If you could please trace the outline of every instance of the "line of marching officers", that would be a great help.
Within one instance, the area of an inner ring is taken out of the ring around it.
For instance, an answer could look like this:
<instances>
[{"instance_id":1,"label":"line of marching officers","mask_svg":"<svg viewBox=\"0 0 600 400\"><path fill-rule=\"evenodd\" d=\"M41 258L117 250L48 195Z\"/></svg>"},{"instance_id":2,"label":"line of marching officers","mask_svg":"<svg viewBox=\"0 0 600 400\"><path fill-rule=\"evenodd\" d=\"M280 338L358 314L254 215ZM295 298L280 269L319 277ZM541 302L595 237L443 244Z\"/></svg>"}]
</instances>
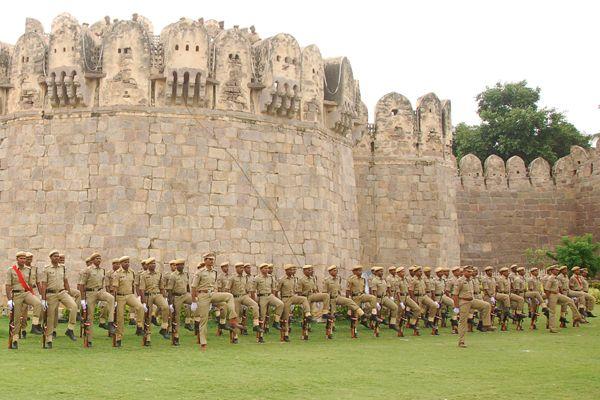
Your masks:
<instances>
[{"instance_id":1,"label":"line of marching officers","mask_svg":"<svg viewBox=\"0 0 600 400\"><path fill-rule=\"evenodd\" d=\"M264 341L263 335L269 328L269 318L273 318L272 327L279 330L281 341L290 341L290 317L293 306L302 308L302 336L308 338L306 331L320 304L326 325L326 335L330 339L337 308L346 307L350 316L353 338L357 322L378 334L380 325L386 325L402 336L404 326L418 336L420 320L436 336L449 316L453 334L458 334L460 348L465 346L465 334L476 326L479 331L495 330L493 318L497 318L502 330L506 330L509 319L516 323L516 330L522 330L522 321L527 315L531 320L530 329L535 329L540 309L546 315L549 332L556 332L556 307L561 306L559 320L562 328L567 326L567 308L571 308L574 326L593 316L594 298L588 293L587 270L575 266L569 278L567 267L550 266L542 277L538 268L532 268L526 276L525 268L516 266L501 268L497 274L491 266L484 268L484 273L480 278L478 269L470 266L432 269L428 267L389 267L384 278L384 267L372 266L370 277L366 279L363 266L354 266L344 286L337 266L327 267L327 276L320 285L311 265L303 265L300 277L294 264L283 265L284 275L278 279L273 273L274 265L265 263L259 266L257 275L252 275L251 264L236 263L232 272L228 262L221 263L219 272L215 267L215 255L207 252L193 274L186 268L184 259L171 260L168 272L158 271L155 258L143 259L141 272L132 271L128 256L112 260L112 269L103 269L101 254L95 253L86 259L86 267L80 271L76 290L69 285L63 256L56 250L49 253L50 263L39 270L32 266L33 255L26 252L16 253L16 264L7 270L6 289L8 304L14 318L10 348L17 349L20 337L25 337L28 311L32 307L32 322L31 333L44 335L44 347L51 348L56 332L59 302L68 310L69 316L65 335L76 341L74 329L79 310L84 314L86 346L92 346L94 311L100 304L100 327L107 329L116 347L121 347L124 332L126 304L131 310L129 323L137 326L136 334L144 337L143 343L149 347L151 340L150 318L155 325L160 325L160 335L179 346L179 315L185 314L185 328L195 332L202 349L206 349L209 312L212 307L218 320L218 329L230 331L231 342L237 343L239 333L246 334L245 317L247 309L252 311L252 327L259 343ZM525 302L528 306L528 316L524 311Z\"/></svg>"}]
</instances>

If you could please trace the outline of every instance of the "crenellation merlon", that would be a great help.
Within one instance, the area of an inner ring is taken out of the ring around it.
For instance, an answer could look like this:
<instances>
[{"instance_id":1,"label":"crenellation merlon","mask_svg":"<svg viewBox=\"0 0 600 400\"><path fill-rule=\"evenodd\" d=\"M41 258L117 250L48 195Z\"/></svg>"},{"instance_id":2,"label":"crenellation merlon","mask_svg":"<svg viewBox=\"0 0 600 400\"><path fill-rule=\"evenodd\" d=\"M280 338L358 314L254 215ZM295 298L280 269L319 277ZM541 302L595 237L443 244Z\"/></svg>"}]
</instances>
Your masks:
<instances>
[{"instance_id":1,"label":"crenellation merlon","mask_svg":"<svg viewBox=\"0 0 600 400\"><path fill-rule=\"evenodd\" d=\"M1 44L0 52L0 115L31 110L68 109L123 105L158 107L198 107L269 115L276 118L305 121L329 128L342 136L360 138L367 121L366 108L361 100L358 81L354 79L349 61L346 57L324 60L317 46L313 45L302 48L293 36L283 33L261 40L254 26L226 28L224 21L183 18L165 27L159 35L154 34L152 23L142 15L134 14L130 20L106 17L92 24L80 24L71 14L63 13L54 19L49 33L45 33L41 22L30 18L26 20L25 32L14 46Z\"/></svg>"}]
</instances>

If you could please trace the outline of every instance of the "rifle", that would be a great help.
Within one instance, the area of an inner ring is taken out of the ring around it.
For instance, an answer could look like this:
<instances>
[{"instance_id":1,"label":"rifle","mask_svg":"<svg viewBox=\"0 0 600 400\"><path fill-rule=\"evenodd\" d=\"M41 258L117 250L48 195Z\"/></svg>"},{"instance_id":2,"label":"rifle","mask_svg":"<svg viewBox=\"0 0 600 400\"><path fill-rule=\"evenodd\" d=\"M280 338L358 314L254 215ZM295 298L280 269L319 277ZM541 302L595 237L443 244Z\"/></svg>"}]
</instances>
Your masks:
<instances>
[{"instance_id":1,"label":"rifle","mask_svg":"<svg viewBox=\"0 0 600 400\"><path fill-rule=\"evenodd\" d=\"M14 303L12 308L9 312L9 322L8 343L8 348L11 349L12 347L13 338L15 329L14 314Z\"/></svg>"},{"instance_id":2,"label":"rifle","mask_svg":"<svg viewBox=\"0 0 600 400\"><path fill-rule=\"evenodd\" d=\"M241 325L245 327L246 327L247 321L247 309L244 305L244 307L242 307L242 312ZM248 335L247 331L242 331L241 333L244 335Z\"/></svg>"},{"instance_id":3,"label":"rifle","mask_svg":"<svg viewBox=\"0 0 600 400\"><path fill-rule=\"evenodd\" d=\"M301 339L304 340L308 340L309 336L308 334L310 327L307 319L305 315L302 320L301 327Z\"/></svg>"},{"instance_id":4,"label":"rifle","mask_svg":"<svg viewBox=\"0 0 600 400\"><path fill-rule=\"evenodd\" d=\"M438 302L439 306L434 317L434 320L432 326L432 330L431 335L439 335L438 322L440 321L441 317L441 313L442 307L443 305L441 300L443 295L440 295L439 301Z\"/></svg>"},{"instance_id":5,"label":"rifle","mask_svg":"<svg viewBox=\"0 0 600 400\"><path fill-rule=\"evenodd\" d=\"M179 339L175 336L178 332L178 316L176 312L177 311L174 305L173 299L172 298L170 304L173 304L173 312L170 313L170 321L171 335L171 339L172 345L176 345L178 340Z\"/></svg>"},{"instance_id":6,"label":"rifle","mask_svg":"<svg viewBox=\"0 0 600 400\"><path fill-rule=\"evenodd\" d=\"M372 326L373 332L375 337L379 337L380 333L380 318L381 312L383 308L382 304L383 302L383 297L379 298L378 299L380 307L376 315L378 317L374 322L373 320Z\"/></svg>"},{"instance_id":7,"label":"rifle","mask_svg":"<svg viewBox=\"0 0 600 400\"><path fill-rule=\"evenodd\" d=\"M88 313L87 304L85 308L82 307L81 315L80 330L80 337L83 337L83 347L88 349L89 345L89 341L90 325L91 325L88 319Z\"/></svg>"},{"instance_id":8,"label":"rifle","mask_svg":"<svg viewBox=\"0 0 600 400\"><path fill-rule=\"evenodd\" d=\"M42 326L42 346L44 349L47 348L47 338L48 334L47 329L48 331L47 318L47 308L42 307L42 313L40 317L40 322Z\"/></svg>"},{"instance_id":9,"label":"rifle","mask_svg":"<svg viewBox=\"0 0 600 400\"><path fill-rule=\"evenodd\" d=\"M150 330L151 308L150 306L149 308L148 299L146 295L145 297L144 295L145 299L146 310L144 314L144 331L142 339L142 345L144 346L148 346L149 344Z\"/></svg>"}]
</instances>

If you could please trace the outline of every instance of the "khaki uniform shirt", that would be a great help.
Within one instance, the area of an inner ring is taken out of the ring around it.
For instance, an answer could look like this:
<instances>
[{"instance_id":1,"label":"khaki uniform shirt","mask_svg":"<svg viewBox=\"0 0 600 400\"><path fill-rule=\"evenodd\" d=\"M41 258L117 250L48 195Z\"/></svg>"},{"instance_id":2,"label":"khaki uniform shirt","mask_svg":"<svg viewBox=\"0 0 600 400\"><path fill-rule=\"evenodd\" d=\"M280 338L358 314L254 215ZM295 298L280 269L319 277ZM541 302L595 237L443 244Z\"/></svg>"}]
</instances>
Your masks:
<instances>
[{"instance_id":1,"label":"khaki uniform shirt","mask_svg":"<svg viewBox=\"0 0 600 400\"><path fill-rule=\"evenodd\" d=\"M586 278L582 276L580 276L580 277L582 281L582 288L584 292L588 292L589 290L589 284Z\"/></svg>"},{"instance_id":2,"label":"khaki uniform shirt","mask_svg":"<svg viewBox=\"0 0 600 400\"><path fill-rule=\"evenodd\" d=\"M296 294L297 290L297 278L293 276L289 277L286 276L280 280L279 280L277 288L279 292L281 298L285 298L290 297Z\"/></svg>"},{"instance_id":3,"label":"khaki uniform shirt","mask_svg":"<svg viewBox=\"0 0 600 400\"><path fill-rule=\"evenodd\" d=\"M395 275L388 274L385 278L389 288L391 297L395 297L395 296L398 291L398 277Z\"/></svg>"},{"instance_id":4,"label":"khaki uniform shirt","mask_svg":"<svg viewBox=\"0 0 600 400\"><path fill-rule=\"evenodd\" d=\"M503 276L504 275L500 275L496 280L496 292L498 293L509 294L511 287L511 286L510 282L508 278Z\"/></svg>"},{"instance_id":5,"label":"khaki uniform shirt","mask_svg":"<svg viewBox=\"0 0 600 400\"><path fill-rule=\"evenodd\" d=\"M376 296L377 298L381 298L387 295L388 284L387 283L384 279L377 276L374 276L372 280L371 293L372 294Z\"/></svg>"},{"instance_id":6,"label":"khaki uniform shirt","mask_svg":"<svg viewBox=\"0 0 600 400\"><path fill-rule=\"evenodd\" d=\"M254 282L255 278L256 277L250 274L244 274L245 284L246 293L255 292L255 284Z\"/></svg>"},{"instance_id":7,"label":"khaki uniform shirt","mask_svg":"<svg viewBox=\"0 0 600 400\"><path fill-rule=\"evenodd\" d=\"M559 280L559 285L561 293L566 294L568 294L567 293L569 289L569 278L561 273L557 276L558 282Z\"/></svg>"},{"instance_id":8,"label":"khaki uniform shirt","mask_svg":"<svg viewBox=\"0 0 600 400\"><path fill-rule=\"evenodd\" d=\"M365 278L361 277L357 277L356 275L351 275L347 280L347 290L350 291L351 296L357 296L361 295L365 293L365 284L366 286Z\"/></svg>"},{"instance_id":9,"label":"khaki uniform shirt","mask_svg":"<svg viewBox=\"0 0 600 400\"><path fill-rule=\"evenodd\" d=\"M51 264L44 267L40 277L40 282L46 283L46 290L48 291L57 293L65 289L64 285L64 281L66 274L64 265L59 264L56 267Z\"/></svg>"},{"instance_id":10,"label":"khaki uniform shirt","mask_svg":"<svg viewBox=\"0 0 600 400\"><path fill-rule=\"evenodd\" d=\"M5 284L11 286L11 290L25 291L26 289L22 287L20 283L17 275L11 266L6 272ZM36 275L34 271L28 266L24 265L24 266L19 268L24 279L31 289L36 285Z\"/></svg>"},{"instance_id":11,"label":"khaki uniform shirt","mask_svg":"<svg viewBox=\"0 0 600 400\"><path fill-rule=\"evenodd\" d=\"M139 289L144 292L154 294L158 293L164 289L164 278L162 273L156 271L152 272L148 271L144 271L146 272L140 276L139 283Z\"/></svg>"},{"instance_id":12,"label":"khaki uniform shirt","mask_svg":"<svg viewBox=\"0 0 600 400\"><path fill-rule=\"evenodd\" d=\"M318 291L317 278L313 276L309 277L304 275L298 279L298 290L302 295L307 297L311 294L319 292Z\"/></svg>"},{"instance_id":13,"label":"khaki uniform shirt","mask_svg":"<svg viewBox=\"0 0 600 400\"><path fill-rule=\"evenodd\" d=\"M490 297L494 297L496 293L496 281L494 277L489 277L485 274L481 279L482 289L484 293L485 294Z\"/></svg>"},{"instance_id":14,"label":"khaki uniform shirt","mask_svg":"<svg viewBox=\"0 0 600 400\"><path fill-rule=\"evenodd\" d=\"M543 292L543 288L539 278L532 275L530 275L527 280L526 285L527 283L527 290L529 291L533 291L541 293Z\"/></svg>"},{"instance_id":15,"label":"khaki uniform shirt","mask_svg":"<svg viewBox=\"0 0 600 400\"><path fill-rule=\"evenodd\" d=\"M189 274L184 271L180 272L176 270L170 274L167 285L166 289L172 292L173 295L179 296L184 294L188 292L189 280Z\"/></svg>"},{"instance_id":16,"label":"khaki uniform shirt","mask_svg":"<svg viewBox=\"0 0 600 400\"><path fill-rule=\"evenodd\" d=\"M135 287L139 287L140 281L141 276L147 272L147 270L141 269L140 271L136 273L134 271L135 277L134 283ZM130 268L131 270L131 267Z\"/></svg>"},{"instance_id":17,"label":"khaki uniform shirt","mask_svg":"<svg viewBox=\"0 0 600 400\"><path fill-rule=\"evenodd\" d=\"M97 290L102 288L105 286L105 282L106 272L104 268L91 266L85 268L80 272L78 284L83 285L85 289Z\"/></svg>"},{"instance_id":18,"label":"khaki uniform shirt","mask_svg":"<svg viewBox=\"0 0 600 400\"><path fill-rule=\"evenodd\" d=\"M423 275L422 278L425 284L426 292L428 294L435 290L435 286L433 280L433 278Z\"/></svg>"},{"instance_id":19,"label":"khaki uniform shirt","mask_svg":"<svg viewBox=\"0 0 600 400\"><path fill-rule=\"evenodd\" d=\"M479 276L475 276L471 278L471 280L473 288L474 295L479 295L481 292L481 282Z\"/></svg>"},{"instance_id":20,"label":"khaki uniform shirt","mask_svg":"<svg viewBox=\"0 0 600 400\"><path fill-rule=\"evenodd\" d=\"M256 293L261 296L270 295L276 288L275 280L272 276L267 274L266 278L262 274L255 277L253 281L253 288Z\"/></svg>"},{"instance_id":21,"label":"khaki uniform shirt","mask_svg":"<svg viewBox=\"0 0 600 400\"><path fill-rule=\"evenodd\" d=\"M222 272L221 273L217 275L216 286L218 292L223 292L227 291L230 280L230 278L237 274L230 275L232 274L226 274Z\"/></svg>"},{"instance_id":22,"label":"khaki uniform shirt","mask_svg":"<svg viewBox=\"0 0 600 400\"><path fill-rule=\"evenodd\" d=\"M136 275L133 270L128 269L126 272L122 267L113 273L112 280L112 286L117 288L117 295L128 295L134 293L134 284L136 280Z\"/></svg>"},{"instance_id":23,"label":"khaki uniform shirt","mask_svg":"<svg viewBox=\"0 0 600 400\"><path fill-rule=\"evenodd\" d=\"M512 288L512 292L518 295L523 295L524 291L525 291L526 285L525 279L521 275L517 274L514 279L513 281Z\"/></svg>"},{"instance_id":24,"label":"khaki uniform shirt","mask_svg":"<svg viewBox=\"0 0 600 400\"><path fill-rule=\"evenodd\" d=\"M459 300L469 301L474 299L474 294L473 289L472 280L463 276L457 279L456 284L453 289L453 295L458 296Z\"/></svg>"},{"instance_id":25,"label":"khaki uniform shirt","mask_svg":"<svg viewBox=\"0 0 600 400\"><path fill-rule=\"evenodd\" d=\"M205 267L199 269L193 279L191 286L199 291L203 291L212 292L216 290L217 273L214 269L210 271Z\"/></svg>"},{"instance_id":26,"label":"khaki uniform shirt","mask_svg":"<svg viewBox=\"0 0 600 400\"><path fill-rule=\"evenodd\" d=\"M426 293L427 288L426 285L425 281L422 279L418 279L414 278L410 284L409 288L413 291L413 295L416 297L424 296Z\"/></svg>"},{"instance_id":27,"label":"khaki uniform shirt","mask_svg":"<svg viewBox=\"0 0 600 400\"><path fill-rule=\"evenodd\" d=\"M341 277L337 276L339 277L334 278L331 276L329 276L324 279L324 283L323 286L324 292L329 294L330 298L336 298L336 297L341 295Z\"/></svg>"},{"instance_id":28,"label":"khaki uniform shirt","mask_svg":"<svg viewBox=\"0 0 600 400\"><path fill-rule=\"evenodd\" d=\"M456 285L458 279L456 276L452 275L446 281L446 286L445 291L450 295L452 295L454 290L454 286Z\"/></svg>"},{"instance_id":29,"label":"khaki uniform shirt","mask_svg":"<svg viewBox=\"0 0 600 400\"><path fill-rule=\"evenodd\" d=\"M544 286L545 291L555 294L559 293L560 283L558 279L553 275L549 275L546 279Z\"/></svg>"},{"instance_id":30,"label":"khaki uniform shirt","mask_svg":"<svg viewBox=\"0 0 600 400\"><path fill-rule=\"evenodd\" d=\"M569 280L569 286L571 290L576 291L583 291L583 281L581 276L576 275L572 275L570 279Z\"/></svg>"},{"instance_id":31,"label":"khaki uniform shirt","mask_svg":"<svg viewBox=\"0 0 600 400\"><path fill-rule=\"evenodd\" d=\"M445 281L441 278L440 277L436 277L434 278L433 279L433 291L435 295L435 297L439 299L444 293L446 285Z\"/></svg>"},{"instance_id":32,"label":"khaki uniform shirt","mask_svg":"<svg viewBox=\"0 0 600 400\"><path fill-rule=\"evenodd\" d=\"M235 274L229 278L228 282L226 287L229 291L234 297L240 297L247 294L247 289L246 291L247 283L247 276Z\"/></svg>"},{"instance_id":33,"label":"khaki uniform shirt","mask_svg":"<svg viewBox=\"0 0 600 400\"><path fill-rule=\"evenodd\" d=\"M409 283L409 281L407 277L402 277L404 278L398 278L398 295L400 296L404 296L408 295Z\"/></svg>"}]
</instances>

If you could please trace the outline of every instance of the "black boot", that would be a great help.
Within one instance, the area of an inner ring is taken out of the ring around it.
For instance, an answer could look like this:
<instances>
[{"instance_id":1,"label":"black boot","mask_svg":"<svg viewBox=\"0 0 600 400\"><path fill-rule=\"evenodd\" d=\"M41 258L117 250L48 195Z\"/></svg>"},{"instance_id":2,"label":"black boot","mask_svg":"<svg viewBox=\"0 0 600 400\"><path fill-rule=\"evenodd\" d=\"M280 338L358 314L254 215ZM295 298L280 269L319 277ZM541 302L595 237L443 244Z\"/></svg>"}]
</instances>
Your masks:
<instances>
[{"instance_id":1,"label":"black boot","mask_svg":"<svg viewBox=\"0 0 600 400\"><path fill-rule=\"evenodd\" d=\"M183 327L189 331L193 332L194 330L194 328L192 324L190 323L186 323Z\"/></svg>"},{"instance_id":2,"label":"black boot","mask_svg":"<svg viewBox=\"0 0 600 400\"><path fill-rule=\"evenodd\" d=\"M144 335L144 331L141 327L137 327L136 330L136 335L138 336L142 336Z\"/></svg>"},{"instance_id":3,"label":"black boot","mask_svg":"<svg viewBox=\"0 0 600 400\"><path fill-rule=\"evenodd\" d=\"M76 317L76 321L79 322L81 322L81 314L79 313L77 313Z\"/></svg>"},{"instance_id":4,"label":"black boot","mask_svg":"<svg viewBox=\"0 0 600 400\"><path fill-rule=\"evenodd\" d=\"M128 325L129 324L131 326L135 326L136 324L136 320L132 318L130 318L129 321Z\"/></svg>"},{"instance_id":5,"label":"black boot","mask_svg":"<svg viewBox=\"0 0 600 400\"><path fill-rule=\"evenodd\" d=\"M593 314L591 313L593 312L588 311L587 314L588 317L594 318L597 317Z\"/></svg>"},{"instance_id":6,"label":"black boot","mask_svg":"<svg viewBox=\"0 0 600 400\"><path fill-rule=\"evenodd\" d=\"M76 341L77 340L72 329L68 329L65 331L65 335L71 339L72 341Z\"/></svg>"},{"instance_id":7,"label":"black boot","mask_svg":"<svg viewBox=\"0 0 600 400\"><path fill-rule=\"evenodd\" d=\"M145 347L149 347L151 346L151 342L150 341L146 341L144 344Z\"/></svg>"},{"instance_id":8,"label":"black boot","mask_svg":"<svg viewBox=\"0 0 600 400\"><path fill-rule=\"evenodd\" d=\"M20 336L22 339L26 339L27 333L26 331L21 331Z\"/></svg>"},{"instance_id":9,"label":"black boot","mask_svg":"<svg viewBox=\"0 0 600 400\"><path fill-rule=\"evenodd\" d=\"M364 315L363 316L360 320L360 324L367 328L367 329L371 329L370 328L367 317Z\"/></svg>"},{"instance_id":10,"label":"black boot","mask_svg":"<svg viewBox=\"0 0 600 400\"><path fill-rule=\"evenodd\" d=\"M44 332L43 331L40 324L36 325L32 325L30 333L37 334L35 335L40 335Z\"/></svg>"},{"instance_id":11,"label":"black boot","mask_svg":"<svg viewBox=\"0 0 600 400\"><path fill-rule=\"evenodd\" d=\"M162 335L164 339L170 339L170 334L168 330L163 328L163 329L160 330L159 333L160 334Z\"/></svg>"},{"instance_id":12,"label":"black boot","mask_svg":"<svg viewBox=\"0 0 600 400\"><path fill-rule=\"evenodd\" d=\"M273 321L272 327L277 330L281 330L281 327L280 322L276 321L274 323Z\"/></svg>"},{"instance_id":13,"label":"black boot","mask_svg":"<svg viewBox=\"0 0 600 400\"><path fill-rule=\"evenodd\" d=\"M253 326L253 331L256 332L263 333L264 331L261 327L260 325L257 325Z\"/></svg>"},{"instance_id":14,"label":"black boot","mask_svg":"<svg viewBox=\"0 0 600 400\"><path fill-rule=\"evenodd\" d=\"M222 330L232 331L234 329L227 323L219 323L218 327Z\"/></svg>"},{"instance_id":15,"label":"black boot","mask_svg":"<svg viewBox=\"0 0 600 400\"><path fill-rule=\"evenodd\" d=\"M57 337L56 331L53 331L52 333L52 337L55 338Z\"/></svg>"},{"instance_id":16,"label":"black boot","mask_svg":"<svg viewBox=\"0 0 600 400\"><path fill-rule=\"evenodd\" d=\"M389 327L391 329L395 331L398 331L398 327L394 324L390 324Z\"/></svg>"},{"instance_id":17,"label":"black boot","mask_svg":"<svg viewBox=\"0 0 600 400\"><path fill-rule=\"evenodd\" d=\"M180 345L179 340L179 338L175 338L173 341L172 345L174 346L178 346Z\"/></svg>"},{"instance_id":18,"label":"black boot","mask_svg":"<svg viewBox=\"0 0 600 400\"><path fill-rule=\"evenodd\" d=\"M114 323L115 322L109 322L108 325L108 331L110 335L111 335L115 334L116 329Z\"/></svg>"},{"instance_id":19,"label":"black boot","mask_svg":"<svg viewBox=\"0 0 600 400\"><path fill-rule=\"evenodd\" d=\"M18 343L17 341L13 341L11 344L10 350L11 349L18 349Z\"/></svg>"},{"instance_id":20,"label":"black boot","mask_svg":"<svg viewBox=\"0 0 600 400\"><path fill-rule=\"evenodd\" d=\"M152 316L151 321L151 323L155 326L160 326L160 324L159 324L157 319L156 316Z\"/></svg>"},{"instance_id":21,"label":"black boot","mask_svg":"<svg viewBox=\"0 0 600 400\"><path fill-rule=\"evenodd\" d=\"M91 348L92 347L92 343L90 340L88 343L88 348Z\"/></svg>"},{"instance_id":22,"label":"black boot","mask_svg":"<svg viewBox=\"0 0 600 400\"><path fill-rule=\"evenodd\" d=\"M121 346L122 348L122 342L121 340L117 340L115 346L116 347L120 348Z\"/></svg>"},{"instance_id":23,"label":"black boot","mask_svg":"<svg viewBox=\"0 0 600 400\"><path fill-rule=\"evenodd\" d=\"M48 349L52 349L52 342L46 342L45 348Z\"/></svg>"}]
</instances>

